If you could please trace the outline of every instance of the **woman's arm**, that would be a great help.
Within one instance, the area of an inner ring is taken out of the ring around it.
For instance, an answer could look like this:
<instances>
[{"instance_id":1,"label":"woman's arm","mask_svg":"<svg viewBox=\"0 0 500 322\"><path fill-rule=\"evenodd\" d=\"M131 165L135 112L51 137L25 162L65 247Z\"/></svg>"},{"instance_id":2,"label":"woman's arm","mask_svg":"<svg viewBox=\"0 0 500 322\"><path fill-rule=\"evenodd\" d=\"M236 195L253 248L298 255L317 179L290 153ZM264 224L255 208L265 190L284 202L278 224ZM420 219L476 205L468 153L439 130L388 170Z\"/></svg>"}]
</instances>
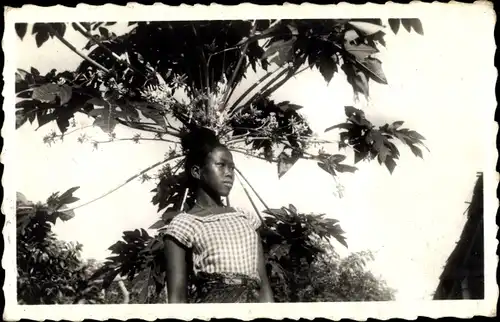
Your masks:
<instances>
[{"instance_id":1,"label":"woman's arm","mask_svg":"<svg viewBox=\"0 0 500 322\"><path fill-rule=\"evenodd\" d=\"M186 255L187 253L185 247L169 236L165 237L165 249L166 271L166 278L168 294L168 303L187 303L187 274Z\"/></svg>"},{"instance_id":2,"label":"woman's arm","mask_svg":"<svg viewBox=\"0 0 500 322\"><path fill-rule=\"evenodd\" d=\"M274 298L267 274L266 267L262 245L260 238L259 237L258 246L259 257L258 264L258 268L261 281L260 296L260 302L274 302Z\"/></svg>"}]
</instances>

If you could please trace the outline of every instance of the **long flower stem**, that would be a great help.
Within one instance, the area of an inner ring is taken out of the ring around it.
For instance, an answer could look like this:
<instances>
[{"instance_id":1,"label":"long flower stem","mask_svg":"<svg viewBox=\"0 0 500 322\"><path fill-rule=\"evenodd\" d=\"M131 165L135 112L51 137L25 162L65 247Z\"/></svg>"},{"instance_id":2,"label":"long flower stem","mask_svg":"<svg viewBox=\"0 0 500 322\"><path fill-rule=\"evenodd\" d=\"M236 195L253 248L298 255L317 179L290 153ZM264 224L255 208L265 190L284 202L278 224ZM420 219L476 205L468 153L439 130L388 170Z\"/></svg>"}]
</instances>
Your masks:
<instances>
[{"instance_id":1,"label":"long flower stem","mask_svg":"<svg viewBox=\"0 0 500 322\"><path fill-rule=\"evenodd\" d=\"M257 92L247 101L245 105L241 105L232 110L230 117L230 118L237 114L240 111L246 106L247 106L253 102L256 98L261 97L261 93ZM290 69L284 69L277 75L267 83L265 84L261 90L261 91L266 90L269 86L275 82L285 74L290 71L288 70Z\"/></svg>"},{"instance_id":2,"label":"long flower stem","mask_svg":"<svg viewBox=\"0 0 500 322\"><path fill-rule=\"evenodd\" d=\"M133 141L138 143L138 141L159 141L171 143L178 144L181 142L179 141L175 141L166 139L158 138L119 138L117 139L110 140L104 141L94 141L95 143L102 144L114 142L119 141Z\"/></svg>"},{"instance_id":3,"label":"long flower stem","mask_svg":"<svg viewBox=\"0 0 500 322\"><path fill-rule=\"evenodd\" d=\"M232 105L230 110L234 110L243 99L249 94L258 86L267 79L279 70L280 68L268 73L262 77L245 91Z\"/></svg>"},{"instance_id":4,"label":"long flower stem","mask_svg":"<svg viewBox=\"0 0 500 322\"><path fill-rule=\"evenodd\" d=\"M117 61L121 63L125 64L131 69L137 73L145 77L148 77L145 75L139 70L130 64L130 63L125 60L120 58L117 54L112 51L105 45L99 40L94 38L95 37L91 34L90 34L89 30L82 26L78 23L74 21L73 26L77 31L88 39L92 41L100 47L109 54Z\"/></svg>"},{"instance_id":5,"label":"long flower stem","mask_svg":"<svg viewBox=\"0 0 500 322\"><path fill-rule=\"evenodd\" d=\"M240 178L240 176L237 176L240 182L242 187L256 213L260 220L263 225L267 228L267 226L258 209L249 192L248 191Z\"/></svg>"},{"instance_id":6,"label":"long flower stem","mask_svg":"<svg viewBox=\"0 0 500 322\"><path fill-rule=\"evenodd\" d=\"M234 144L247 141L248 140L270 140L270 138L268 137L241 137L239 138L230 140L226 143L229 145L230 144Z\"/></svg>"},{"instance_id":7,"label":"long flower stem","mask_svg":"<svg viewBox=\"0 0 500 322\"><path fill-rule=\"evenodd\" d=\"M230 151L245 155L247 156L269 162L269 160L263 157L251 154L245 151L233 148L229 148ZM272 162L276 162L276 160L272 160Z\"/></svg>"},{"instance_id":8,"label":"long flower stem","mask_svg":"<svg viewBox=\"0 0 500 322\"><path fill-rule=\"evenodd\" d=\"M235 50L241 48L238 46L234 46L236 47L231 47L218 52L213 53L209 55L209 57L207 61L207 64L210 65L210 61L212 57L222 53L224 53L228 51Z\"/></svg>"},{"instance_id":9,"label":"long flower stem","mask_svg":"<svg viewBox=\"0 0 500 322\"><path fill-rule=\"evenodd\" d=\"M268 90L263 91L262 96L264 98L269 96L282 86L290 79L296 75L295 73L299 70L300 67L303 63L305 59L303 57L296 66L289 70L289 73L285 76L286 77L272 86L273 87L266 89Z\"/></svg>"},{"instance_id":10,"label":"long flower stem","mask_svg":"<svg viewBox=\"0 0 500 322\"><path fill-rule=\"evenodd\" d=\"M77 132L85 129L88 128L94 127L94 125L89 125L76 129L75 129L71 131L64 133L63 134L54 136L54 140L56 138L60 138L62 140L67 136Z\"/></svg>"},{"instance_id":11,"label":"long flower stem","mask_svg":"<svg viewBox=\"0 0 500 322\"><path fill-rule=\"evenodd\" d=\"M246 42L242 50L240 57L233 73L229 82L227 86L228 90L233 88L233 84L236 78L240 68L246 55L247 50L250 42ZM226 94L224 98L224 106L226 106L228 101L229 101L231 94L227 91ZM253 37L254 34L257 26L256 21L254 21L252 29L249 38Z\"/></svg>"},{"instance_id":12,"label":"long flower stem","mask_svg":"<svg viewBox=\"0 0 500 322\"><path fill-rule=\"evenodd\" d=\"M126 126L140 130L154 133L171 135L172 136L178 138L180 137L180 132L177 130L173 130L165 129L159 130L148 126L151 125L149 124L134 122L125 122L123 121L119 123L121 123ZM156 125L157 124L150 124L152 125Z\"/></svg>"},{"instance_id":13,"label":"long flower stem","mask_svg":"<svg viewBox=\"0 0 500 322\"><path fill-rule=\"evenodd\" d=\"M266 209L267 210L269 211L270 208L267 205L265 201L261 198L260 194L256 191L248 180L242 173L238 168L235 168L235 170L248 185L259 200L264 206Z\"/></svg>"},{"instance_id":14,"label":"long flower stem","mask_svg":"<svg viewBox=\"0 0 500 322\"><path fill-rule=\"evenodd\" d=\"M122 183L107 192L102 195L82 204L72 208L60 210L66 212L75 210L95 202L115 192L124 186L142 175L159 166L172 160L182 157L182 155L176 155L171 157L170 157L161 161L157 162L136 174L130 177Z\"/></svg>"},{"instance_id":15,"label":"long flower stem","mask_svg":"<svg viewBox=\"0 0 500 322\"><path fill-rule=\"evenodd\" d=\"M47 26L53 35L59 40L67 47L76 54L96 67L106 73L110 73L110 70L109 70L89 57L84 54L69 42L63 37L49 24L47 24Z\"/></svg>"}]
</instances>

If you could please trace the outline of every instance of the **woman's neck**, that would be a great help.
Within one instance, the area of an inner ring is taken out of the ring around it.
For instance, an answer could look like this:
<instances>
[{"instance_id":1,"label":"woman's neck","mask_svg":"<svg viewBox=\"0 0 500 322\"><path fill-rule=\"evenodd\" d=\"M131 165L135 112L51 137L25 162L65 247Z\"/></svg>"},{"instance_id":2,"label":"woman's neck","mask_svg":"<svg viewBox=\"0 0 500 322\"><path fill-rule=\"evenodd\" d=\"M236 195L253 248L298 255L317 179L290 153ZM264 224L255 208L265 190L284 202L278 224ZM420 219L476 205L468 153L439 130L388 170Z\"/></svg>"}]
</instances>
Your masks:
<instances>
[{"instance_id":1,"label":"woman's neck","mask_svg":"<svg viewBox=\"0 0 500 322\"><path fill-rule=\"evenodd\" d=\"M197 193L196 194L196 204L197 204L202 207L206 208L211 207L217 207L224 206L220 197L215 197L215 198L209 195L206 191L202 189L198 189Z\"/></svg>"}]
</instances>

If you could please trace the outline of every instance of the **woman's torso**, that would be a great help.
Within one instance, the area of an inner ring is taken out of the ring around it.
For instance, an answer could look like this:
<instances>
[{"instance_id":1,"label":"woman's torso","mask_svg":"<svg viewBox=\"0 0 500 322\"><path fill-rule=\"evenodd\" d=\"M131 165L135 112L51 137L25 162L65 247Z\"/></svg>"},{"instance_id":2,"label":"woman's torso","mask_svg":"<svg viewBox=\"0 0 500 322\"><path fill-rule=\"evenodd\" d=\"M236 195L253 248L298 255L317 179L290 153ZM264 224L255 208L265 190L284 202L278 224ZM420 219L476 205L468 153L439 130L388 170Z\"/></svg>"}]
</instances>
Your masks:
<instances>
[{"instance_id":1,"label":"woman's torso","mask_svg":"<svg viewBox=\"0 0 500 322\"><path fill-rule=\"evenodd\" d=\"M259 219L255 216L240 209L229 209L229 212L204 215L191 214L183 212L177 215L172 222L170 234L175 236L175 229L184 229L188 231L185 235L188 240L185 244L192 249L193 269L195 276L200 273L236 275L246 276L259 280L258 267L258 235L256 230L260 224Z\"/></svg>"}]
</instances>

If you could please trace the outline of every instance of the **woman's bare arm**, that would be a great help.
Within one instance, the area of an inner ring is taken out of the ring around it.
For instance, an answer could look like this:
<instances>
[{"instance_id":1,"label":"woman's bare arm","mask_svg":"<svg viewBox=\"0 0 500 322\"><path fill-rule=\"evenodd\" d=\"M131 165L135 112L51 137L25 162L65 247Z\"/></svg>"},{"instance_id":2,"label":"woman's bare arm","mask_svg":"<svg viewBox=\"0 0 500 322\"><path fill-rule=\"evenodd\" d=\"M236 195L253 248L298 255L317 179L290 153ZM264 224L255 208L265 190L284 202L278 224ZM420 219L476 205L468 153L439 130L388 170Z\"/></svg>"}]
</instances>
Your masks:
<instances>
[{"instance_id":1,"label":"woman's bare arm","mask_svg":"<svg viewBox=\"0 0 500 322\"><path fill-rule=\"evenodd\" d=\"M258 269L261 281L260 296L260 302L274 302L273 292L272 291L267 274L266 265L262 245L260 238L259 239L258 245L259 251Z\"/></svg>"},{"instance_id":2,"label":"woman's bare arm","mask_svg":"<svg viewBox=\"0 0 500 322\"><path fill-rule=\"evenodd\" d=\"M166 271L166 278L168 294L168 303L187 303L187 274L186 255L187 253L185 247L169 236L165 237L165 249Z\"/></svg>"}]
</instances>

